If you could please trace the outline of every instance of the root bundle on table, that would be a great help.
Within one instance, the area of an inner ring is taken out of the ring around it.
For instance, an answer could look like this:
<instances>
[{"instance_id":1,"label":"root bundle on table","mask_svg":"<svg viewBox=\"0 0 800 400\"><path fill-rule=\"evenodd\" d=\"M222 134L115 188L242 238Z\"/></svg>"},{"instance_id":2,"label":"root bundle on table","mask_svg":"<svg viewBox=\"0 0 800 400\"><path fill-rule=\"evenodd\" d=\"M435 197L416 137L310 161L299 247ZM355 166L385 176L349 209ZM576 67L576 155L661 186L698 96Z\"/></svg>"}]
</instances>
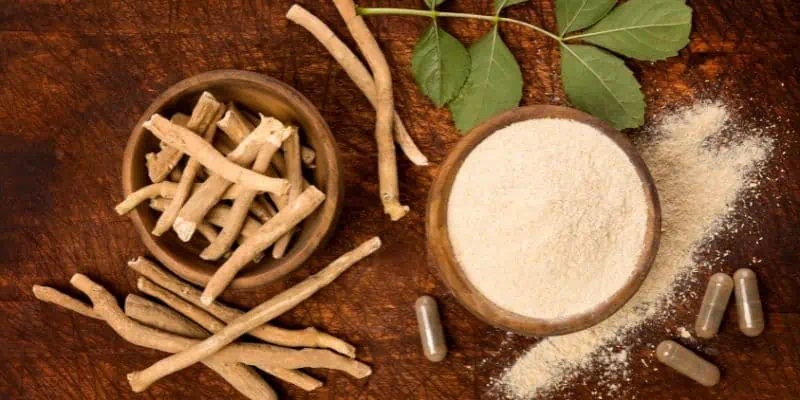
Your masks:
<instances>
[{"instance_id":1,"label":"root bundle on table","mask_svg":"<svg viewBox=\"0 0 800 400\"><path fill-rule=\"evenodd\" d=\"M174 354L146 369L129 374L129 381L134 391L140 392L160 378L198 362L215 371L246 397L252 399L277 399L274 390L255 372L255 368L306 390L314 390L323 383L299 370L303 368L320 368L338 370L359 379L371 375L371 368L355 359L355 348L342 340L312 328L289 330L266 324L271 320L294 307L330 283L354 264L380 248L380 240L376 237L340 257L316 274L246 313L214 302L207 305L202 302L200 291L144 258L131 261L128 266L141 274L136 286L143 292L164 304L133 294L126 298L124 312L119 306L116 299L103 287L84 275L76 273L69 282L89 298L91 305L52 288L38 285L33 287L34 295L40 300L54 304L88 317L105 321L121 337L133 344ZM257 343L237 341L245 333L263 341Z\"/></svg>"}]
</instances>

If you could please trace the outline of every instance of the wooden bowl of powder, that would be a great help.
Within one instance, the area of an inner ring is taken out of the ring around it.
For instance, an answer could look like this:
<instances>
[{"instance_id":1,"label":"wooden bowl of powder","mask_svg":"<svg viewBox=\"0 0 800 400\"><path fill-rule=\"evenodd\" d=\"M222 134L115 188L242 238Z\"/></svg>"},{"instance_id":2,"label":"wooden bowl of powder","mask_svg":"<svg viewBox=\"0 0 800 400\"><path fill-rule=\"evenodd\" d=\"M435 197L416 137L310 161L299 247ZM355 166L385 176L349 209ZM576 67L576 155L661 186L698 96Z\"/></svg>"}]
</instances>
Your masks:
<instances>
[{"instance_id":1,"label":"wooden bowl of powder","mask_svg":"<svg viewBox=\"0 0 800 400\"><path fill-rule=\"evenodd\" d=\"M611 316L637 292L648 273L656 255L661 229L660 207L655 185L646 165L627 138L603 121L578 110L558 106L538 105L514 109L495 116L475 128L458 143L443 165L432 187L428 202L426 227L429 251L441 278L462 304L477 317L497 327L527 335L542 336L563 334L588 328Z\"/></svg>"}]
</instances>

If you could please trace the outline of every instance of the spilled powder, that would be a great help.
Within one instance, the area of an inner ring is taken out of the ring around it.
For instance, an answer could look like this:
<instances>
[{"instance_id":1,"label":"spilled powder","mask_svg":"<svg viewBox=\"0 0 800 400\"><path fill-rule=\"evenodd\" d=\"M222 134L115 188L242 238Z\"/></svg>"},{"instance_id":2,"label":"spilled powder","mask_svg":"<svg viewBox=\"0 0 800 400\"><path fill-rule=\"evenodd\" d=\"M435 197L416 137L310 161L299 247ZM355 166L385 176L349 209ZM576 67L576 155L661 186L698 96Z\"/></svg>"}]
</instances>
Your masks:
<instances>
[{"instance_id":1,"label":"spilled powder","mask_svg":"<svg viewBox=\"0 0 800 400\"><path fill-rule=\"evenodd\" d=\"M629 282L643 247L648 218L646 196L636 170L626 154L610 139L591 126L567 119L535 119L511 124L482 141L467 157L454 181L448 205L449 234L453 249L467 277L483 295L502 308L530 317L553 319L589 312L599 304L611 297Z\"/></svg>"},{"instance_id":2,"label":"spilled powder","mask_svg":"<svg viewBox=\"0 0 800 400\"><path fill-rule=\"evenodd\" d=\"M646 141L636 144L656 181L661 201L663 230L659 252L651 271L638 293L619 311L603 322L589 329L571 334L544 339L531 348L506 371L499 381L500 388L511 398L543 397L572 383L587 369L594 367L602 374L613 373L617 382L628 381L628 353L625 347L635 344L635 331L648 322L657 322L669 315L680 292L679 285L689 279L702 266L693 259L710 240L722 232L734 230L731 217L740 197L758 186L760 173L773 148L773 141L732 124L728 110L723 104L702 102L663 118ZM615 393L622 383L606 386L607 393L596 393L599 397Z\"/></svg>"}]
</instances>

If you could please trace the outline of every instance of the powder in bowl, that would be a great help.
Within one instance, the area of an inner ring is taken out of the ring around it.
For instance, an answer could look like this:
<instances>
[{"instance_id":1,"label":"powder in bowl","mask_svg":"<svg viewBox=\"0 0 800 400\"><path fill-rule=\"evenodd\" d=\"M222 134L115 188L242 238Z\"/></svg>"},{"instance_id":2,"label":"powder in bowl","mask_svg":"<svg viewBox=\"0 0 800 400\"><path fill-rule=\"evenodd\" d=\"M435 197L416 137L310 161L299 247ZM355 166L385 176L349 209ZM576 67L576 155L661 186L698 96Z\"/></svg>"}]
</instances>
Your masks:
<instances>
[{"instance_id":1,"label":"powder in bowl","mask_svg":"<svg viewBox=\"0 0 800 400\"><path fill-rule=\"evenodd\" d=\"M512 124L490 135L469 153L455 177L448 202L447 219L450 241L457 259L469 281L489 300L504 309L527 317L551 320L570 317L590 311L626 286L631 278L645 244L648 216L648 204L641 180L628 156L613 141L591 126L567 119L533 119Z\"/></svg>"}]
</instances>

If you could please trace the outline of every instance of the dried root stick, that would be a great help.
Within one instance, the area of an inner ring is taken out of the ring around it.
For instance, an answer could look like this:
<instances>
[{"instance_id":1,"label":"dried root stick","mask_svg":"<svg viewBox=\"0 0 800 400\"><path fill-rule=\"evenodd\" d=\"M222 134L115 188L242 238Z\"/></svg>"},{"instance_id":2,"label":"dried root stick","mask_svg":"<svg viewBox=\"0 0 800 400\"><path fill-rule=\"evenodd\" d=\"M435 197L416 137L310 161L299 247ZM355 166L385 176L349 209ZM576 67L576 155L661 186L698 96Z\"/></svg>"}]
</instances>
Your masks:
<instances>
[{"instance_id":1,"label":"dried root stick","mask_svg":"<svg viewBox=\"0 0 800 400\"><path fill-rule=\"evenodd\" d=\"M218 231L210 224L206 222L201 222L197 227L197 231L210 243L218 239Z\"/></svg>"},{"instance_id":2,"label":"dried root stick","mask_svg":"<svg viewBox=\"0 0 800 400\"><path fill-rule=\"evenodd\" d=\"M244 116L234 103L228 103L228 109L222 119L216 124L231 140L236 146L243 141L254 129L255 125L245 118Z\"/></svg>"},{"instance_id":3,"label":"dried root stick","mask_svg":"<svg viewBox=\"0 0 800 400\"><path fill-rule=\"evenodd\" d=\"M221 154L210 144L189 130L173 123L158 114L154 114L143 126L165 142L194 158L200 163L229 181L240 184L253 190L283 194L288 191L289 185L285 180L269 177L250 171L231 161Z\"/></svg>"},{"instance_id":4,"label":"dried root stick","mask_svg":"<svg viewBox=\"0 0 800 400\"><path fill-rule=\"evenodd\" d=\"M175 301L175 297L168 296L167 291L189 303L197 308L201 308L223 322L229 323L245 313L240 310L215 302L207 306L202 304L200 300L201 293L198 289L162 268L144 258L141 257L128 263L128 266L163 289L160 291L155 287L148 285L147 282L139 281L139 289L148 294L161 300L183 314L189 317L208 329L203 320L202 315L191 314L187 312L187 308ZM289 330L265 324L250 331L250 335L266 342L289 347L309 347L328 348L350 357L355 357L355 348L347 342L311 327L301 330Z\"/></svg>"},{"instance_id":5,"label":"dried root stick","mask_svg":"<svg viewBox=\"0 0 800 400\"><path fill-rule=\"evenodd\" d=\"M124 215L131 211L144 201L153 199L159 197L170 199L174 198L178 183L164 181L159 183L150 184L132 193L115 207L115 211L120 215ZM237 198L244 189L241 185L231 185L223 194L221 199L230 200ZM264 209L263 205L259 205L259 210L254 212L255 208L251 209L254 213L268 213L269 211ZM192 190L195 191L200 189L201 183L195 183Z\"/></svg>"},{"instance_id":6,"label":"dried root stick","mask_svg":"<svg viewBox=\"0 0 800 400\"><path fill-rule=\"evenodd\" d=\"M283 368L275 368L259 367L259 369L277 378L300 388L306 391L312 391L324 385L322 382L300 371Z\"/></svg>"},{"instance_id":7,"label":"dried root stick","mask_svg":"<svg viewBox=\"0 0 800 400\"><path fill-rule=\"evenodd\" d=\"M71 284L86 294L91 300L97 313L121 336L128 341L134 344L170 353L178 353L203 342L198 340L172 334L140 324L125 315L116 303L116 299L102 287L84 275L75 274L71 280ZM298 365L294 355L285 353L287 349L282 349L274 346L259 344L234 343L226 346L217 353L203 360L203 362L244 363L263 370L269 373L278 370L278 373L298 377L297 373L287 373L283 365ZM317 365L320 360L309 360L304 363ZM326 364L325 368L334 369L340 365L330 365ZM345 370L345 372L363 374L359 371L351 371ZM307 385L319 387L320 383L316 385Z\"/></svg>"},{"instance_id":8,"label":"dried root stick","mask_svg":"<svg viewBox=\"0 0 800 400\"><path fill-rule=\"evenodd\" d=\"M213 242L205 249L201 252L200 257L206 260L214 260L218 259L229 250L231 246L239 235L254 200L258 193L251 190L245 190L236 198L224 224L217 240ZM296 129L284 129L273 132L271 139L263 145L253 165L252 170L259 173L265 173L273 156L280 147L282 142L289 136L296 136ZM290 187L290 194L294 189ZM291 180L288 181L293 184ZM298 184L301 186L302 182Z\"/></svg>"},{"instance_id":9,"label":"dried root stick","mask_svg":"<svg viewBox=\"0 0 800 400\"><path fill-rule=\"evenodd\" d=\"M229 110L217 125L233 142L238 143L253 130L253 125L235 106L231 109L229 104ZM279 152L273 156L271 162L277 174L273 171L272 175L286 176L286 167L285 160L282 154ZM310 185L305 179L303 190Z\"/></svg>"},{"instance_id":10,"label":"dried root stick","mask_svg":"<svg viewBox=\"0 0 800 400\"><path fill-rule=\"evenodd\" d=\"M144 370L132 373L127 376L134 392L141 392L159 379L170 374L188 367L199 361L214 355L241 336L290 309L311 296L334 280L356 262L379 249L381 243L379 238L375 237L366 242L352 251L345 254L323 269L300 283L256 307L233 321L224 328L186 351L170 356L156 363Z\"/></svg>"},{"instance_id":11,"label":"dried root stick","mask_svg":"<svg viewBox=\"0 0 800 400\"><path fill-rule=\"evenodd\" d=\"M263 223L269 220L273 216L278 212L268 203L262 202L259 198L264 199L260 196L256 196L255 199L251 205L249 210L257 219Z\"/></svg>"},{"instance_id":12,"label":"dried root stick","mask_svg":"<svg viewBox=\"0 0 800 400\"><path fill-rule=\"evenodd\" d=\"M339 355L328 350L306 349L298 351L276 347L272 347L276 351L283 351L282 366L289 369L304 368L329 368L344 371L353 376L360 378L365 377L371 374L371 369L366 365L358 361ZM226 324L199 308L183 300L152 282L141 276L137 283L138 288L144 293L160 300L210 332L215 333L225 328ZM291 362L287 362L290 357L296 358Z\"/></svg>"},{"instance_id":13,"label":"dried root stick","mask_svg":"<svg viewBox=\"0 0 800 400\"><path fill-rule=\"evenodd\" d=\"M35 285L34 284L33 289L34 296L41 301L42 301L58 305L69 310L94 319L103 320L102 316L95 312L91 306L87 305L81 301L76 299L50 287Z\"/></svg>"},{"instance_id":14,"label":"dried root stick","mask_svg":"<svg viewBox=\"0 0 800 400\"><path fill-rule=\"evenodd\" d=\"M191 192L201 166L197 159L190 157L185 167L171 203L156 221L152 234L156 236L160 236L172 227L180 209L188 198ZM195 107L190 120L187 125L187 129L203 134L203 139L208 142L212 142L217 129L216 122L221 119L224 111L224 105L216 101L210 93L204 91Z\"/></svg>"},{"instance_id":15,"label":"dried root stick","mask_svg":"<svg viewBox=\"0 0 800 400\"><path fill-rule=\"evenodd\" d=\"M307 166L307 167L312 169L316 167L314 162L316 158L316 154L314 150L309 147L300 145L301 156L301 160L302 164Z\"/></svg>"},{"instance_id":16,"label":"dried root stick","mask_svg":"<svg viewBox=\"0 0 800 400\"><path fill-rule=\"evenodd\" d=\"M375 108L378 104L375 83L369 71L351 50L319 19L301 6L296 4L289 9L286 17L304 28L314 36L328 51L331 55L342 67L347 74ZM393 111L394 139L407 157L416 165L423 166L428 165L428 159L419 149L409 134L398 113Z\"/></svg>"},{"instance_id":17,"label":"dried root stick","mask_svg":"<svg viewBox=\"0 0 800 400\"><path fill-rule=\"evenodd\" d=\"M296 129L293 134L284 143L284 151L286 166L286 173L285 178L290 182L290 188L288 196L288 204L295 201L301 195L303 184L302 166L299 135ZM273 248L272 253L273 258L278 259L283 257L288 247L295 229L292 228L276 242Z\"/></svg>"},{"instance_id":18,"label":"dried root stick","mask_svg":"<svg viewBox=\"0 0 800 400\"><path fill-rule=\"evenodd\" d=\"M210 334L204 328L168 307L158 304L134 294L129 294L125 300L124 306L126 315L148 326L165 331L171 332L181 336L198 339L206 338ZM180 323L169 323L172 321L180 321Z\"/></svg>"},{"instance_id":19,"label":"dried root stick","mask_svg":"<svg viewBox=\"0 0 800 400\"><path fill-rule=\"evenodd\" d=\"M180 211L173 227L181 240L186 241L190 240L196 228L196 224L200 223L212 207L217 204L222 195L231 186L232 181L217 173L211 175L189 199ZM239 142L236 148L227 156L226 160L239 168L243 166L252 164L255 160L261 147L271 139L273 132L285 129L281 122L273 118L262 117L262 121L256 129ZM281 195L287 194L289 186L287 180L272 178L268 178L284 182L287 191L274 194ZM264 177L266 176L247 170L249 172ZM231 114L227 111L226 116Z\"/></svg>"},{"instance_id":20,"label":"dried root stick","mask_svg":"<svg viewBox=\"0 0 800 400\"><path fill-rule=\"evenodd\" d=\"M374 79L376 90L376 122L375 137L377 142L380 197L384 207L384 211L395 222L408 213L409 207L400 204L396 157L392 132L393 108L394 110L391 75L387 62L378 44L372 35L362 17L356 15L355 6L352 0L334 0L334 4L345 22L348 29L361 50L374 74Z\"/></svg>"},{"instance_id":21,"label":"dried root stick","mask_svg":"<svg viewBox=\"0 0 800 400\"><path fill-rule=\"evenodd\" d=\"M100 286L85 277L79 278L77 274L73 279L80 281L76 286L89 296L94 304L92 308L75 299L49 287L34 286L34 292L39 299L50 302L76 312L87 315L73 307L77 304L84 308L91 309L97 319L105 320L117 333L130 343L140 346L170 353L175 353L197 341L166 333L140 324L128 318L119 308L113 296ZM202 361L204 364L219 374L246 397L254 400L259 399L276 400L277 396L270 386L251 368L235 360L227 360L221 354ZM39 298L40 294L47 298Z\"/></svg>"},{"instance_id":22,"label":"dried root stick","mask_svg":"<svg viewBox=\"0 0 800 400\"><path fill-rule=\"evenodd\" d=\"M204 362L205 365L221 376L240 393L247 398L253 400L277 400L278 396L265 380L250 366L240 363L230 363Z\"/></svg>"},{"instance_id":23,"label":"dried root stick","mask_svg":"<svg viewBox=\"0 0 800 400\"><path fill-rule=\"evenodd\" d=\"M231 211L231 207L223 204L218 204L212 208L206 216L205 222L213 226L222 227L229 214ZM257 220L252 217L248 216L245 221L241 235L247 237L254 235L261 226L261 225ZM155 198L150 201L150 208L157 211L162 211L167 207L169 203L168 199L162 198Z\"/></svg>"},{"instance_id":24,"label":"dried root stick","mask_svg":"<svg viewBox=\"0 0 800 400\"><path fill-rule=\"evenodd\" d=\"M157 153L149 153L145 156L148 175L151 181L155 183L159 183L165 180L168 175L173 171L184 154L177 149L162 142L161 143L161 150ZM188 124L190 117L181 113L176 113L171 118L172 122L181 126L185 126Z\"/></svg>"},{"instance_id":25,"label":"dried root stick","mask_svg":"<svg viewBox=\"0 0 800 400\"><path fill-rule=\"evenodd\" d=\"M325 195L315 187L311 186L303 192L300 196L261 227L255 235L248 238L235 250L233 254L211 277L201 296L201 302L206 305L211 304L233 280L238 272L258 254L273 244L282 236L313 212L325 200Z\"/></svg>"},{"instance_id":26,"label":"dried root stick","mask_svg":"<svg viewBox=\"0 0 800 400\"><path fill-rule=\"evenodd\" d=\"M221 205L214 206L206 216L206 220L197 225L196 228L202 234L211 242L219 235L212 225L221 227L226 221L231 210L229 206ZM237 241L240 243L245 239L256 234L261 225L254 219L248 216L246 219ZM150 201L150 207L155 210L162 211L169 205L165 199L157 198ZM263 254L258 254L252 261L259 262L262 258ZM213 235L209 231L209 227L213 231Z\"/></svg>"},{"instance_id":27,"label":"dried root stick","mask_svg":"<svg viewBox=\"0 0 800 400\"><path fill-rule=\"evenodd\" d=\"M311 169L315 168L316 152L312 148L302 145L301 146L301 156L302 164ZM258 118L253 114L249 112L237 110L239 115L247 124L251 126L254 124L258 123Z\"/></svg>"},{"instance_id":28,"label":"dried root stick","mask_svg":"<svg viewBox=\"0 0 800 400\"><path fill-rule=\"evenodd\" d=\"M183 332L195 326L194 322L178 314L173 315L161 312L152 312L161 308L172 311L165 307L135 295L130 295L126 298L125 307L125 315L145 325L156 327L163 331L179 335ZM259 368L271 375L278 377L307 391L311 391L321 386L321 382L301 372L282 368L267 367L262 365ZM251 372L263 383L260 376L243 363L230 364L238 365ZM241 392L244 392L237 384L226 376L228 381ZM256 382L248 378L249 374L244 376L244 382ZM206 364L216 371L214 367L215 363ZM130 300L133 296L137 298L134 303ZM202 338L209 337L207 331ZM238 377L239 373L233 376Z\"/></svg>"}]
</instances>

